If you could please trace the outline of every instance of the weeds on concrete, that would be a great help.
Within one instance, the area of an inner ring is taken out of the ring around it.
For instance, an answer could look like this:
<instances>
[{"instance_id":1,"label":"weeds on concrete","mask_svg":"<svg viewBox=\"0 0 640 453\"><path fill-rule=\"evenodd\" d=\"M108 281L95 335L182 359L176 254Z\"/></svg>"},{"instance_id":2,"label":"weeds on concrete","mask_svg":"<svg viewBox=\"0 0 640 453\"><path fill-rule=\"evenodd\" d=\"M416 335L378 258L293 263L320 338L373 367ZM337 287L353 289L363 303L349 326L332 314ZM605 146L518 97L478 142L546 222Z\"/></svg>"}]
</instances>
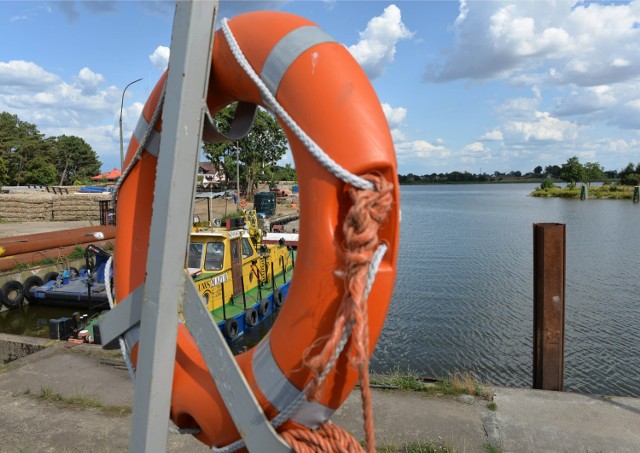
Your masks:
<instances>
[{"instance_id":1,"label":"weeds on concrete","mask_svg":"<svg viewBox=\"0 0 640 453\"><path fill-rule=\"evenodd\" d=\"M500 447L496 446L489 442L485 442L483 445L483 450L481 450L485 453L502 453L502 449Z\"/></svg>"},{"instance_id":2,"label":"weeds on concrete","mask_svg":"<svg viewBox=\"0 0 640 453\"><path fill-rule=\"evenodd\" d=\"M495 402L491 402L487 404L487 408L492 411L496 411L497 409L497 404Z\"/></svg>"},{"instance_id":3,"label":"weeds on concrete","mask_svg":"<svg viewBox=\"0 0 640 453\"><path fill-rule=\"evenodd\" d=\"M456 449L450 445L448 441L441 439L434 441L416 441L399 444L386 444L377 447L377 451L381 453L457 453Z\"/></svg>"},{"instance_id":4,"label":"weeds on concrete","mask_svg":"<svg viewBox=\"0 0 640 453\"><path fill-rule=\"evenodd\" d=\"M433 395L459 395L466 394L476 396L484 399L491 400L492 396L490 389L476 378L469 372L460 373L456 372L450 374L449 378L432 382L424 383L415 372L410 371L402 372L397 368L392 374L386 375L371 375L371 385L382 387L388 389L398 389L403 390L418 391Z\"/></svg>"},{"instance_id":5,"label":"weeds on concrete","mask_svg":"<svg viewBox=\"0 0 640 453\"><path fill-rule=\"evenodd\" d=\"M11 364L1 364L0 367L0 374L2 374L9 371L9 370L13 369L13 365Z\"/></svg>"},{"instance_id":6,"label":"weeds on concrete","mask_svg":"<svg viewBox=\"0 0 640 453\"><path fill-rule=\"evenodd\" d=\"M38 398L48 402L57 403L65 406L83 410L86 409L97 409L103 412L115 415L126 415L131 413L131 408L127 406L119 406L107 405L88 396L76 394L69 397L65 397L49 388L41 388Z\"/></svg>"}]
</instances>

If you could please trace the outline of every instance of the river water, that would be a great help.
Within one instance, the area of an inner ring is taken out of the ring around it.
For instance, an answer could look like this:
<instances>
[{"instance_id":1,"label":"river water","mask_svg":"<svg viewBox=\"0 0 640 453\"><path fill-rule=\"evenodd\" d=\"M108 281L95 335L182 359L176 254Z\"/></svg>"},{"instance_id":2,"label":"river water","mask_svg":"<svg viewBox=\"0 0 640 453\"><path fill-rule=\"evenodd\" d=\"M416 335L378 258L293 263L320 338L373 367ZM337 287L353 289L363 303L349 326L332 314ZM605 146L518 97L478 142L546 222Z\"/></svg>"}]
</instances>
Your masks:
<instances>
[{"instance_id":1,"label":"river water","mask_svg":"<svg viewBox=\"0 0 640 453\"><path fill-rule=\"evenodd\" d=\"M533 223L566 223L565 391L640 397L640 207L629 200L602 200L544 199L527 196L536 186L532 184L488 184L483 185L454 185L402 186L401 191L402 220L398 272L394 294L385 326L372 360L372 370L378 372L397 370L440 377L452 372L472 371L482 380L498 386L532 386L533 296Z\"/></svg>"},{"instance_id":2,"label":"river water","mask_svg":"<svg viewBox=\"0 0 640 453\"><path fill-rule=\"evenodd\" d=\"M532 382L533 294L533 223L566 223L565 391L640 397L640 206L629 201L541 199L528 196L536 186L532 184L488 184L482 185L401 186L402 218L398 273L394 295L384 329L373 356L371 366L374 372L406 371L444 378L450 373L469 371L484 381L497 385L530 387ZM0 332L48 337L48 320L69 315L73 310L26 306L21 309L0 313Z\"/></svg>"}]
</instances>

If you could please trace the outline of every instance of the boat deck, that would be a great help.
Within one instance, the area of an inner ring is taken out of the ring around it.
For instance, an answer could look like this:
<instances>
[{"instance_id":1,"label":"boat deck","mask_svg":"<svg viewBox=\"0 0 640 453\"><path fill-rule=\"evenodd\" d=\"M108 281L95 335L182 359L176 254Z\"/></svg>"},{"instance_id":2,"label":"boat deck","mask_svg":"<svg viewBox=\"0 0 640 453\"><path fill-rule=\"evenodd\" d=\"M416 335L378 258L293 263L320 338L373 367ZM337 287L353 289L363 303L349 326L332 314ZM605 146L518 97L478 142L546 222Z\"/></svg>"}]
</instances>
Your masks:
<instances>
[{"instance_id":1,"label":"boat deck","mask_svg":"<svg viewBox=\"0 0 640 453\"><path fill-rule=\"evenodd\" d=\"M241 314L245 311L245 300L246 302L246 308L254 307L261 299L259 289L257 287L245 292L245 297L243 300L243 295L241 294L233 298L232 302L222 307L216 309L212 312L216 323L223 321ZM284 276L282 273L275 276L275 287L279 288L286 283L292 280L294 269L289 269ZM272 286L271 282L267 282L262 286L261 293L263 298L272 293Z\"/></svg>"}]
</instances>

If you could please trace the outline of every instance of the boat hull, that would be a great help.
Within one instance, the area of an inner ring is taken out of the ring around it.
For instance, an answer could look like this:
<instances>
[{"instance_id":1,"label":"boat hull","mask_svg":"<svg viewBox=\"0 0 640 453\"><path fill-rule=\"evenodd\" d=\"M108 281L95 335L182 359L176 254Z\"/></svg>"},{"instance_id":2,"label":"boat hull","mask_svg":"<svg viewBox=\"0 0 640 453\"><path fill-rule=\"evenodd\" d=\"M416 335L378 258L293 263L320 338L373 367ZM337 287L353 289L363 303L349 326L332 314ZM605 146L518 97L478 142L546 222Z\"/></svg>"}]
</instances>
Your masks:
<instances>
[{"instance_id":1,"label":"boat hull","mask_svg":"<svg viewBox=\"0 0 640 453\"><path fill-rule=\"evenodd\" d=\"M271 292L261 300L252 305L247 307L248 309L255 309L259 313L256 325L252 326L247 323L245 315L246 311L245 311L227 319L217 322L218 327L225 337L228 343L232 343L240 340L253 330L258 329L262 329L266 320L272 315L276 315L280 308L276 306L274 299L274 293ZM226 331L226 325L228 320L233 319L238 323L238 332L236 336L232 338L230 338ZM279 287L278 289L281 295L283 304L286 303L286 297L288 293L291 281L288 281ZM263 300L269 300L268 308L260 315L259 307Z\"/></svg>"},{"instance_id":2,"label":"boat hull","mask_svg":"<svg viewBox=\"0 0 640 453\"><path fill-rule=\"evenodd\" d=\"M100 283L93 283L90 292L88 290L86 277L78 277L73 279L70 279L68 283L58 286L55 280L46 283L39 287L31 289L31 298L36 304L40 305L57 307L102 309L109 308L109 304L104 284Z\"/></svg>"}]
</instances>

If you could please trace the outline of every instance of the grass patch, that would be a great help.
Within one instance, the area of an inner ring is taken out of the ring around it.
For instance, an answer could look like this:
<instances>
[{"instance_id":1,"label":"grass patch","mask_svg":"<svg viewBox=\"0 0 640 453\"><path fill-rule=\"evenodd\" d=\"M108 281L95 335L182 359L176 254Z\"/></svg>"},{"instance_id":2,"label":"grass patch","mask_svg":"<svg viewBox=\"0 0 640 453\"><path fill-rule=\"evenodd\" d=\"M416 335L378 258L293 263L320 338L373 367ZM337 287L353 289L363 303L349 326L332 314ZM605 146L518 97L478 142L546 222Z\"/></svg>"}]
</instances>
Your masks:
<instances>
[{"instance_id":1,"label":"grass patch","mask_svg":"<svg viewBox=\"0 0 640 453\"><path fill-rule=\"evenodd\" d=\"M598 186L593 186L588 188L588 199L632 199L633 195L634 187L615 184ZM570 187L563 188L556 186L544 188L538 187L530 195L534 197L549 197L572 198L580 198L581 191L581 187L569 188Z\"/></svg>"},{"instance_id":2,"label":"grass patch","mask_svg":"<svg viewBox=\"0 0 640 453\"><path fill-rule=\"evenodd\" d=\"M460 451L451 445L450 442L444 439L439 439L437 440L408 442L399 444L386 444L377 446L377 451L381 453L459 453ZM482 448L482 453L501 453L501 449L486 441Z\"/></svg>"},{"instance_id":3,"label":"grass patch","mask_svg":"<svg viewBox=\"0 0 640 453\"><path fill-rule=\"evenodd\" d=\"M45 401L62 405L66 407L83 410L90 409L97 409L108 414L119 415L126 415L131 413L131 408L127 406L119 406L107 405L88 396L77 394L73 395L70 397L64 397L58 393L49 388L42 388L38 396L38 398ZM29 394L30 390L28 388L25 394Z\"/></svg>"},{"instance_id":4,"label":"grass patch","mask_svg":"<svg viewBox=\"0 0 640 453\"><path fill-rule=\"evenodd\" d=\"M475 396L489 400L493 397L489 388L469 372L460 373L458 372L451 373L447 379L439 380L434 383L431 382L427 383L423 382L416 373L410 371L402 372L397 368L391 375L371 375L371 385L411 391L418 391L437 396L444 395L459 395L466 394Z\"/></svg>"},{"instance_id":5,"label":"grass patch","mask_svg":"<svg viewBox=\"0 0 640 453\"><path fill-rule=\"evenodd\" d=\"M420 441L408 442L400 444L386 444L377 447L377 451L381 453L455 453L457 450L453 447L445 440L440 440L436 441Z\"/></svg>"},{"instance_id":6,"label":"grass patch","mask_svg":"<svg viewBox=\"0 0 640 453\"><path fill-rule=\"evenodd\" d=\"M69 259L79 259L84 258L85 252L83 248L78 245L76 245L74 249L68 256Z\"/></svg>"},{"instance_id":7,"label":"grass patch","mask_svg":"<svg viewBox=\"0 0 640 453\"><path fill-rule=\"evenodd\" d=\"M492 411L496 411L497 409L497 404L494 402L490 402L487 404L487 408Z\"/></svg>"},{"instance_id":8,"label":"grass patch","mask_svg":"<svg viewBox=\"0 0 640 453\"><path fill-rule=\"evenodd\" d=\"M7 372L13 368L13 365L11 364L1 364L0 367L0 374Z\"/></svg>"},{"instance_id":9,"label":"grass patch","mask_svg":"<svg viewBox=\"0 0 640 453\"><path fill-rule=\"evenodd\" d=\"M8 272L14 271L22 271L42 266L54 264L62 264L63 260L83 258L84 256L84 251L77 245L76 248L68 257L50 258L45 258L40 261L31 263L19 263L13 268L8 270ZM76 256L78 249L82 251L80 256Z\"/></svg>"},{"instance_id":10,"label":"grass patch","mask_svg":"<svg viewBox=\"0 0 640 453\"><path fill-rule=\"evenodd\" d=\"M501 453L502 449L499 447L494 445L489 442L484 442L482 451L485 453Z\"/></svg>"}]
</instances>

